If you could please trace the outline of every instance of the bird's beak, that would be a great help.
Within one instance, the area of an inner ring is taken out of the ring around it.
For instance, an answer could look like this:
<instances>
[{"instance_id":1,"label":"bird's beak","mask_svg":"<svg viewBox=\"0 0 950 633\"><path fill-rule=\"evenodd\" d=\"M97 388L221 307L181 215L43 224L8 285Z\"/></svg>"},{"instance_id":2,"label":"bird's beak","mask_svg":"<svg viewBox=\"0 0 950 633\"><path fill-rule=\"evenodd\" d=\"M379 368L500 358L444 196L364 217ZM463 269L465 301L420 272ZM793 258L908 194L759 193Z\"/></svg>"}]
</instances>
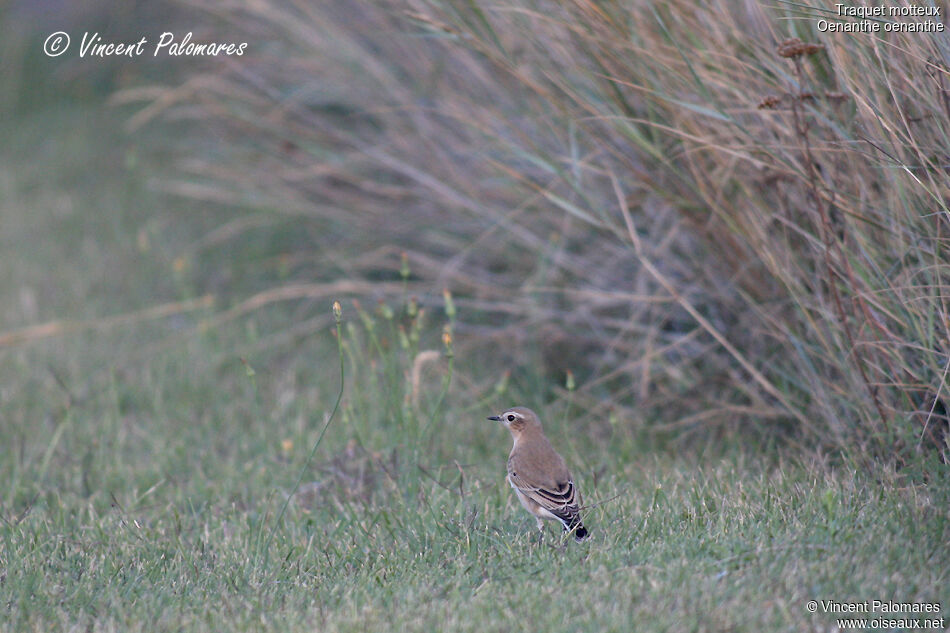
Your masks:
<instances>
[{"instance_id":1,"label":"bird's beak","mask_svg":"<svg viewBox=\"0 0 950 633\"><path fill-rule=\"evenodd\" d=\"M495 421L501 421L501 417L499 416L490 416L486 419L490 420Z\"/></svg>"}]
</instances>

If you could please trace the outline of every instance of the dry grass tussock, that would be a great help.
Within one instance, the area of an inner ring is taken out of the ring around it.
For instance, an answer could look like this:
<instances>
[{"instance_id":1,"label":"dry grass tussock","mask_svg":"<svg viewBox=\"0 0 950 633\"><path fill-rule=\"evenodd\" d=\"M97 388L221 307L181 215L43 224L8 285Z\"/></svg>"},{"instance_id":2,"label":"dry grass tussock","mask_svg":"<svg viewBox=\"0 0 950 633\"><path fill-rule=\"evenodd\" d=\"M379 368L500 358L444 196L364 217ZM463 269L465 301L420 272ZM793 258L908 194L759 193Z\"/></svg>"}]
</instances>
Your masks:
<instances>
[{"instance_id":1,"label":"dry grass tussock","mask_svg":"<svg viewBox=\"0 0 950 633\"><path fill-rule=\"evenodd\" d=\"M219 7L254 40L248 55L172 88L137 94L154 99L132 123L160 114L192 118L227 150L211 159L189 159L179 191L220 200L267 199L275 208L321 228L323 265L306 272L372 280L405 250L433 299L448 285L459 304L458 349L489 340L517 366L533 348L555 376L569 366L579 373L577 401L592 418L603 419L608 407L628 423L682 429L773 425L821 445L903 456L924 450L946 453L948 342L950 93L947 52L935 34L820 34L814 17L829 17L823 3L606 1L492 3L466 0L291 3L261 0L238 9Z\"/></svg>"}]
</instances>

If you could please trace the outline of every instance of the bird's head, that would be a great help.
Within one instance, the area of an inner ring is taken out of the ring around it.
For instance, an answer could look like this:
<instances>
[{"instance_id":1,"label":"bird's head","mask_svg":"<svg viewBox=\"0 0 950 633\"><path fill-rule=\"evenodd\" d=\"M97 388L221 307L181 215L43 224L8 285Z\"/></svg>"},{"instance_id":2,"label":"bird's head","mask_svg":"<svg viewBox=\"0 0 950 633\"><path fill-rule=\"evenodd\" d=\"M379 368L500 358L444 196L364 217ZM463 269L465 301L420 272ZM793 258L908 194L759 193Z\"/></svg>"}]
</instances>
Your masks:
<instances>
[{"instance_id":1,"label":"bird's head","mask_svg":"<svg viewBox=\"0 0 950 633\"><path fill-rule=\"evenodd\" d=\"M537 415L531 410L525 407L513 407L496 416L492 416L488 417L489 420L500 421L508 428L512 435L516 438L526 431L541 429L541 425Z\"/></svg>"}]
</instances>

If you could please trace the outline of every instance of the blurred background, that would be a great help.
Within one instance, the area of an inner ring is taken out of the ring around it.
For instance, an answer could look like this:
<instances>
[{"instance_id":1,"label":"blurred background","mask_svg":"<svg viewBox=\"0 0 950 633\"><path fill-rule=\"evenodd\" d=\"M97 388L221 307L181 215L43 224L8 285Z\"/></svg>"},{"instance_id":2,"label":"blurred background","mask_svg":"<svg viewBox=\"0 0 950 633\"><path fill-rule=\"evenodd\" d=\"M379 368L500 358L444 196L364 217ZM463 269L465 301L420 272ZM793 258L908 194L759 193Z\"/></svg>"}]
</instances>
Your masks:
<instances>
[{"instance_id":1,"label":"blurred background","mask_svg":"<svg viewBox=\"0 0 950 633\"><path fill-rule=\"evenodd\" d=\"M185 389L242 392L254 364L268 368L252 385L271 422L330 400L333 357L329 303L337 299L371 338L356 370L372 375L393 354L389 388L408 392L376 413L390 419L428 377L436 395L449 367L441 333L450 331L454 357L450 392L465 412L523 402L536 406L569 401L571 419L600 444L622 437L655 445L728 440L800 445L903 462L911 456L946 457L948 94L945 36L917 33L875 38L836 37L812 46L809 29L825 9L808 5L765 7L753 2L670 3L645 10L623 3L522 2L504 9L471 2L323 2L313 6L264 0L248 3L5 2L2 6L3 210L2 352L10 359L4 392L25 438L36 415L56 418L49 399L71 404L112 390L134 402L157 357ZM152 56L149 50L165 30L203 42L248 42L243 56ZM150 40L142 58L80 58L77 47L86 31L112 41ZM60 29L72 34L72 49L57 58L41 54L45 37Z\"/></svg>"}]
</instances>

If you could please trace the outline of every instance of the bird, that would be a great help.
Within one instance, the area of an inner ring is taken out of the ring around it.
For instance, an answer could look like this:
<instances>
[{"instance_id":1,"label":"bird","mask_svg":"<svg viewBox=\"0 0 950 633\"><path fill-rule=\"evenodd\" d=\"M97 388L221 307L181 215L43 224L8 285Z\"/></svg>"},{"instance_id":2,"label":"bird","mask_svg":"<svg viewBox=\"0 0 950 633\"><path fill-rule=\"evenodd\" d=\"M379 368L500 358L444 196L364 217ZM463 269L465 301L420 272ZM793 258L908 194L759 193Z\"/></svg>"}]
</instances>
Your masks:
<instances>
[{"instance_id":1,"label":"bird","mask_svg":"<svg viewBox=\"0 0 950 633\"><path fill-rule=\"evenodd\" d=\"M508 409L499 415L487 417L489 420L502 422L512 434L513 443L507 464L507 480L524 508L536 518L540 544L543 540L544 520L556 520L561 524L565 532L572 533L576 541L582 541L590 534L583 524L580 515L581 496L564 460L552 446L544 433L538 416L529 408L519 406Z\"/></svg>"}]
</instances>

